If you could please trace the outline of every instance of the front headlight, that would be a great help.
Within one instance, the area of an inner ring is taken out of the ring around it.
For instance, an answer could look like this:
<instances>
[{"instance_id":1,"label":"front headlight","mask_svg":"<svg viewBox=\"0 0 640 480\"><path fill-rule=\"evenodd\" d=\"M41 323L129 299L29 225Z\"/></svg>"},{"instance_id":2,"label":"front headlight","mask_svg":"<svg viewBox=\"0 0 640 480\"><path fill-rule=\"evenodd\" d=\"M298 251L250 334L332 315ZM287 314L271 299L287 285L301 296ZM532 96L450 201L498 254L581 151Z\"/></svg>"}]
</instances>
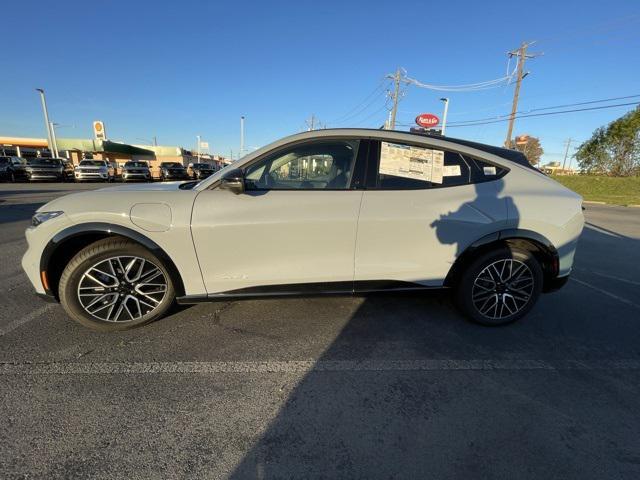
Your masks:
<instances>
[{"instance_id":1,"label":"front headlight","mask_svg":"<svg viewBox=\"0 0 640 480\"><path fill-rule=\"evenodd\" d=\"M32 224L34 227L39 225L49 220L57 217L63 214L63 211L52 211L48 212L37 212L32 218Z\"/></svg>"}]
</instances>

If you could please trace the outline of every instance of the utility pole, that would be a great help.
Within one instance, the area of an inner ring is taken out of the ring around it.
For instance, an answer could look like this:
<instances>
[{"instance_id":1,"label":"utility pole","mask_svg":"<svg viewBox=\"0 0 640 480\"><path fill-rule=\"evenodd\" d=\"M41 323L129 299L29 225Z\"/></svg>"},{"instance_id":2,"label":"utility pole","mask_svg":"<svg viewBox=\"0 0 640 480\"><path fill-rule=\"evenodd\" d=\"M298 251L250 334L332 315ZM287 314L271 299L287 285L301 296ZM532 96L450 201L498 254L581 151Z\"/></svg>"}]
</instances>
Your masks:
<instances>
[{"instance_id":1,"label":"utility pole","mask_svg":"<svg viewBox=\"0 0 640 480\"><path fill-rule=\"evenodd\" d=\"M305 122L307 125L307 131L313 131L315 128L315 121L316 119L314 114L313 113L310 117L310 119L305 121Z\"/></svg>"},{"instance_id":2,"label":"utility pole","mask_svg":"<svg viewBox=\"0 0 640 480\"><path fill-rule=\"evenodd\" d=\"M392 106L390 121L389 120L391 130L395 129L397 110L399 100L400 92L400 87L402 72L400 68L398 67L395 73L392 77L394 81L394 90L392 94L393 108Z\"/></svg>"},{"instance_id":3,"label":"utility pole","mask_svg":"<svg viewBox=\"0 0 640 480\"><path fill-rule=\"evenodd\" d=\"M239 158L242 158L244 151L244 123L245 117L241 115L240 120L240 147Z\"/></svg>"},{"instance_id":4,"label":"utility pole","mask_svg":"<svg viewBox=\"0 0 640 480\"><path fill-rule=\"evenodd\" d=\"M199 135L196 136L197 140L197 153L198 163L200 163L201 155L201 136Z\"/></svg>"},{"instance_id":5,"label":"utility pole","mask_svg":"<svg viewBox=\"0 0 640 480\"><path fill-rule=\"evenodd\" d=\"M511 113L509 117L509 121L507 135L505 141L505 147L510 148L511 144L515 117L517 111L519 95L522 81L527 74L524 70L525 62L527 58L533 58L543 54L527 54L527 50L530 45L529 43L523 42L519 49L509 52L508 55L511 58L515 56L518 60L517 67L517 77L513 100Z\"/></svg>"},{"instance_id":6,"label":"utility pole","mask_svg":"<svg viewBox=\"0 0 640 480\"><path fill-rule=\"evenodd\" d=\"M48 143L49 149L52 155L54 151L54 143L52 137L51 128L48 113L45 96L44 90L40 88L35 88L40 94L43 111L45 123L45 125L47 132Z\"/></svg>"},{"instance_id":7,"label":"utility pole","mask_svg":"<svg viewBox=\"0 0 640 480\"><path fill-rule=\"evenodd\" d=\"M565 170L565 166L567 159L570 146L572 139L570 138L566 140L566 148L563 163L562 169L563 171Z\"/></svg>"}]
</instances>

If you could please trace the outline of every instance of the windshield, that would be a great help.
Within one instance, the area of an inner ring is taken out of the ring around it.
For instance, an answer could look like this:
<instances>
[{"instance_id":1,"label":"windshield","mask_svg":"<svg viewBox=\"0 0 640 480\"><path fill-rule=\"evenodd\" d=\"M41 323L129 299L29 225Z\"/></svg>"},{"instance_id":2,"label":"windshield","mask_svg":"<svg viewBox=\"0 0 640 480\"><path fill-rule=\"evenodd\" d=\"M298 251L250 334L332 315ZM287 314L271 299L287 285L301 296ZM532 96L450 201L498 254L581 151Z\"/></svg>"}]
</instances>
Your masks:
<instances>
[{"instance_id":1,"label":"windshield","mask_svg":"<svg viewBox=\"0 0 640 480\"><path fill-rule=\"evenodd\" d=\"M137 162L131 161L133 162L126 162L124 166L127 167L132 168L130 167L137 168L146 168L149 166L144 162Z\"/></svg>"},{"instance_id":2,"label":"windshield","mask_svg":"<svg viewBox=\"0 0 640 480\"><path fill-rule=\"evenodd\" d=\"M92 160L82 160L79 164L79 166L103 166L106 164L102 161Z\"/></svg>"},{"instance_id":3,"label":"windshield","mask_svg":"<svg viewBox=\"0 0 640 480\"><path fill-rule=\"evenodd\" d=\"M211 168L211 165L204 163L195 163L194 165L193 163L193 168L199 168L204 169Z\"/></svg>"},{"instance_id":4,"label":"windshield","mask_svg":"<svg viewBox=\"0 0 640 480\"><path fill-rule=\"evenodd\" d=\"M28 159L27 163L29 164L27 165L39 165L56 166L60 166L62 162L58 159L48 158L34 158L32 159Z\"/></svg>"},{"instance_id":5,"label":"windshield","mask_svg":"<svg viewBox=\"0 0 640 480\"><path fill-rule=\"evenodd\" d=\"M165 162L161 164L162 167L179 168L183 168L183 165L179 163L175 162Z\"/></svg>"}]
</instances>

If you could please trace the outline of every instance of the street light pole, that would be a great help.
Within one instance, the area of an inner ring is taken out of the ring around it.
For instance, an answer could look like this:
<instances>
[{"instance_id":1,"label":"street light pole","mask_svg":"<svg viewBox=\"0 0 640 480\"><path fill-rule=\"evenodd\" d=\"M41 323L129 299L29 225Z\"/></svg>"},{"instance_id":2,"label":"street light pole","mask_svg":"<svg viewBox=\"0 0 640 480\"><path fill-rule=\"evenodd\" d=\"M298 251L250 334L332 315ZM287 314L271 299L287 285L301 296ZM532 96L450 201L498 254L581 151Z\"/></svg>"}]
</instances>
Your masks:
<instances>
[{"instance_id":1,"label":"street light pole","mask_svg":"<svg viewBox=\"0 0 640 480\"><path fill-rule=\"evenodd\" d=\"M53 154L54 148L54 143L52 138L52 134L50 124L48 113L45 96L44 90L40 88L35 88L40 94L43 111L45 123L45 125L47 132L48 144L50 152Z\"/></svg>"},{"instance_id":2,"label":"street light pole","mask_svg":"<svg viewBox=\"0 0 640 480\"><path fill-rule=\"evenodd\" d=\"M444 108L442 126L441 131L441 135L444 136L445 134L447 118L449 103L449 98L441 98L440 100L444 102Z\"/></svg>"},{"instance_id":3,"label":"street light pole","mask_svg":"<svg viewBox=\"0 0 640 480\"><path fill-rule=\"evenodd\" d=\"M53 150L54 156L55 158L59 158L59 154L57 146L57 141L55 132L55 128L56 124L53 122L49 122L50 129L53 143Z\"/></svg>"},{"instance_id":4,"label":"street light pole","mask_svg":"<svg viewBox=\"0 0 640 480\"><path fill-rule=\"evenodd\" d=\"M201 145L200 137L201 139L200 135L198 135L196 136L197 140L197 153L198 163L200 163L201 153L201 149L200 145Z\"/></svg>"},{"instance_id":5,"label":"street light pole","mask_svg":"<svg viewBox=\"0 0 640 480\"><path fill-rule=\"evenodd\" d=\"M243 155L244 149L244 123L245 117L241 115L240 120L240 154L239 152L240 159Z\"/></svg>"}]
</instances>

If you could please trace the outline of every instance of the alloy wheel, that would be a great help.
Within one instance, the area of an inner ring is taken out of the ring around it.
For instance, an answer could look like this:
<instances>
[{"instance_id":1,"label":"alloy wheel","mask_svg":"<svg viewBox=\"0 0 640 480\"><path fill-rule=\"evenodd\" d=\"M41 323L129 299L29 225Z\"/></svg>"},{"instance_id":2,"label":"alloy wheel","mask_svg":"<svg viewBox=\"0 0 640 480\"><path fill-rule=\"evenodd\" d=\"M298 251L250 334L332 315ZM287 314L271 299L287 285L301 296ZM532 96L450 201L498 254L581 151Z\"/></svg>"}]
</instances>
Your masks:
<instances>
[{"instance_id":1,"label":"alloy wheel","mask_svg":"<svg viewBox=\"0 0 640 480\"><path fill-rule=\"evenodd\" d=\"M89 315L103 321L112 322L128 322L137 320L155 310L163 301L167 293L168 286L166 277L160 268L148 260L140 257L132 256L117 256L100 261L89 268L84 272L78 285L77 295L81 306Z\"/></svg>"},{"instance_id":2,"label":"alloy wheel","mask_svg":"<svg viewBox=\"0 0 640 480\"><path fill-rule=\"evenodd\" d=\"M516 314L524 308L532 297L534 290L534 277L530 268L523 262L512 259L503 259L494 262L483 269L474 280L472 292L472 300L475 307L480 314L493 320L500 320Z\"/></svg>"}]
</instances>

